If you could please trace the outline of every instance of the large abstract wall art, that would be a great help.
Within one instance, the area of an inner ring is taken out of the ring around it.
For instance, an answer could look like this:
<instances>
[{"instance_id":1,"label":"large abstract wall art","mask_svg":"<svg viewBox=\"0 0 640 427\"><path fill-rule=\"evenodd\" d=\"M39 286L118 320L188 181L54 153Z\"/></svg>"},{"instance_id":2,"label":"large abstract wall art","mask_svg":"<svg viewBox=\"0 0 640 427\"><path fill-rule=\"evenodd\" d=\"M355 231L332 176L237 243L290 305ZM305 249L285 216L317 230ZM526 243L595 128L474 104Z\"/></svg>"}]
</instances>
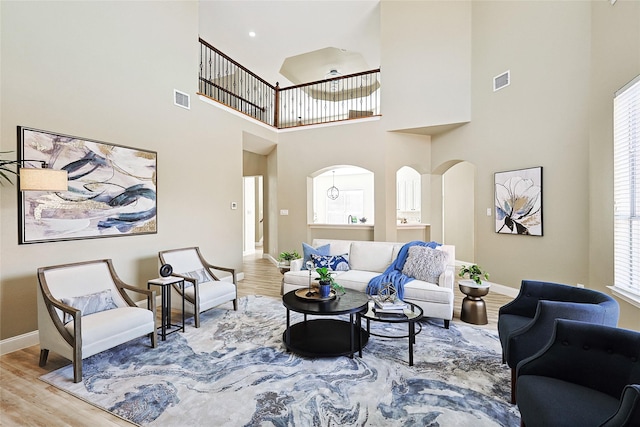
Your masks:
<instances>
[{"instance_id":1,"label":"large abstract wall art","mask_svg":"<svg viewBox=\"0 0 640 427\"><path fill-rule=\"evenodd\" d=\"M136 149L65 135L18 126L18 150L27 167L38 167L38 163L31 163L27 160L45 161L52 169L66 170L68 174L68 192L49 192L31 191L19 192L20 224L19 243L24 244L79 239L157 233L156 210L156 186L157 152Z\"/></svg>"},{"instance_id":2,"label":"large abstract wall art","mask_svg":"<svg viewBox=\"0 0 640 427\"><path fill-rule=\"evenodd\" d=\"M495 173L494 181L495 185L495 229L496 233L538 236L543 236L542 207L542 167L536 167L525 169Z\"/></svg>"}]
</instances>

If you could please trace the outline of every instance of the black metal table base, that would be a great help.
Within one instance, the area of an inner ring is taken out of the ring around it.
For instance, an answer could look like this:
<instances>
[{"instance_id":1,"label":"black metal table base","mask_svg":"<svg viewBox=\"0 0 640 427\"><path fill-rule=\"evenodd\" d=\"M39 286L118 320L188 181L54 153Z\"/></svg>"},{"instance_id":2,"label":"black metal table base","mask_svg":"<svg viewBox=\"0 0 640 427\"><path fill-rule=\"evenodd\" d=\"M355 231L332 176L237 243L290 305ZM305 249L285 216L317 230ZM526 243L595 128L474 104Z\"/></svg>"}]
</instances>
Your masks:
<instances>
[{"instance_id":1,"label":"black metal table base","mask_svg":"<svg viewBox=\"0 0 640 427\"><path fill-rule=\"evenodd\" d=\"M352 356L363 348L368 342L369 335L365 330L350 322L334 319L315 319L301 322L290 326L283 334L283 340L288 350L307 357L325 357ZM355 331L359 330L359 338Z\"/></svg>"},{"instance_id":2,"label":"black metal table base","mask_svg":"<svg viewBox=\"0 0 640 427\"><path fill-rule=\"evenodd\" d=\"M161 325L157 329L159 335L162 341L166 341L167 335L180 331L185 332L185 306L184 295L182 298L182 324L173 324L171 318L171 289L172 283L161 284L153 281L148 281L148 289L152 286L159 286L161 289ZM182 290L184 291L184 280L174 282L177 283L181 283Z\"/></svg>"}]
</instances>

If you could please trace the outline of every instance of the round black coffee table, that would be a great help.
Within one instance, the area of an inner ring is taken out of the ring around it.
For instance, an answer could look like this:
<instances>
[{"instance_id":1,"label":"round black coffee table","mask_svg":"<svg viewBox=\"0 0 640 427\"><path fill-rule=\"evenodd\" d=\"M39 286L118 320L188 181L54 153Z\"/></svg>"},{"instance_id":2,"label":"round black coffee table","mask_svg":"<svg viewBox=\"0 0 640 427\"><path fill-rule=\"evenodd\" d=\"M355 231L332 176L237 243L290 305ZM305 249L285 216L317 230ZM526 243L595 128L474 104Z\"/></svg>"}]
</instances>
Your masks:
<instances>
[{"instance_id":1,"label":"round black coffee table","mask_svg":"<svg viewBox=\"0 0 640 427\"><path fill-rule=\"evenodd\" d=\"M348 355L352 358L356 351L362 352L362 348L367 344L369 334L361 328L361 313L367 309L369 297L365 294L347 289L345 294L328 301L312 301L303 299L295 295L295 291L291 291L283 296L283 304L287 310L286 331L282 334L285 345L288 350L307 357L332 357ZM349 321L337 319L317 319L307 320L307 315L322 316L335 316L349 313ZM290 325L290 311L304 314L303 322Z\"/></svg>"}]
</instances>

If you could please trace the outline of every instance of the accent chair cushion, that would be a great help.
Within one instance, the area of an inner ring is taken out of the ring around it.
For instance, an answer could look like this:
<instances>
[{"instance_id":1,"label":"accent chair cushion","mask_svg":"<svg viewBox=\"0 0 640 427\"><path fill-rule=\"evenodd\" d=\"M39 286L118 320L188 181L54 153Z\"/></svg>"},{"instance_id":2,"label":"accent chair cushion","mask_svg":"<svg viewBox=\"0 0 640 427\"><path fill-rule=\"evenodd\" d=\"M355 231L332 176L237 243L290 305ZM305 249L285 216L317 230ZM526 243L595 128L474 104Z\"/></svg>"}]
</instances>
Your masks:
<instances>
[{"instance_id":1,"label":"accent chair cushion","mask_svg":"<svg viewBox=\"0 0 640 427\"><path fill-rule=\"evenodd\" d=\"M403 274L410 277L430 283L438 284L438 278L446 269L448 262L448 253L443 251L421 246L411 246L408 251L408 255L402 270Z\"/></svg>"},{"instance_id":2,"label":"accent chair cushion","mask_svg":"<svg viewBox=\"0 0 640 427\"><path fill-rule=\"evenodd\" d=\"M110 289L105 289L107 290L86 295L71 297L65 297L61 298L61 302L77 309L81 311L82 316L86 316L91 314L113 309L117 307L112 298ZM65 324L73 320L71 315L65 313L64 320L63 320Z\"/></svg>"},{"instance_id":3,"label":"accent chair cushion","mask_svg":"<svg viewBox=\"0 0 640 427\"><path fill-rule=\"evenodd\" d=\"M316 248L303 242L302 244L303 254L303 260L301 270L307 270L306 263L308 261L311 259L311 254L327 256L331 255L330 254L330 243Z\"/></svg>"},{"instance_id":4,"label":"accent chair cushion","mask_svg":"<svg viewBox=\"0 0 640 427\"><path fill-rule=\"evenodd\" d=\"M336 255L329 256L312 254L310 256L316 268L320 268L325 267L333 271L349 271L349 259L348 254Z\"/></svg>"},{"instance_id":5,"label":"accent chair cushion","mask_svg":"<svg viewBox=\"0 0 640 427\"><path fill-rule=\"evenodd\" d=\"M533 426L599 426L617 411L620 404L618 399L597 390L549 377L530 375L523 375L518 377L517 386L517 394L518 406L531 420Z\"/></svg>"}]
</instances>

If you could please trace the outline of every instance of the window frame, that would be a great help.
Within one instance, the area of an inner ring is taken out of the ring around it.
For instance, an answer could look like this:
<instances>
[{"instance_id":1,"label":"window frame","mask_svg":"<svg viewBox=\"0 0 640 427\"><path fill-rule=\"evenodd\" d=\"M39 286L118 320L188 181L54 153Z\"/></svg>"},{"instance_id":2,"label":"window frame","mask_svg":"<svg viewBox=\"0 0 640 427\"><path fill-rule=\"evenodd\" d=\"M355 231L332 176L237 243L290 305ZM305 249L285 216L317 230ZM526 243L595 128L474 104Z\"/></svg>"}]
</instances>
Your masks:
<instances>
[{"instance_id":1,"label":"window frame","mask_svg":"<svg viewBox=\"0 0 640 427\"><path fill-rule=\"evenodd\" d=\"M613 110L613 141L614 155L613 160L614 178L613 182L614 200L614 210L613 214L614 226L614 284L609 287L614 294L635 306L640 308L640 74L615 93Z\"/></svg>"}]
</instances>

